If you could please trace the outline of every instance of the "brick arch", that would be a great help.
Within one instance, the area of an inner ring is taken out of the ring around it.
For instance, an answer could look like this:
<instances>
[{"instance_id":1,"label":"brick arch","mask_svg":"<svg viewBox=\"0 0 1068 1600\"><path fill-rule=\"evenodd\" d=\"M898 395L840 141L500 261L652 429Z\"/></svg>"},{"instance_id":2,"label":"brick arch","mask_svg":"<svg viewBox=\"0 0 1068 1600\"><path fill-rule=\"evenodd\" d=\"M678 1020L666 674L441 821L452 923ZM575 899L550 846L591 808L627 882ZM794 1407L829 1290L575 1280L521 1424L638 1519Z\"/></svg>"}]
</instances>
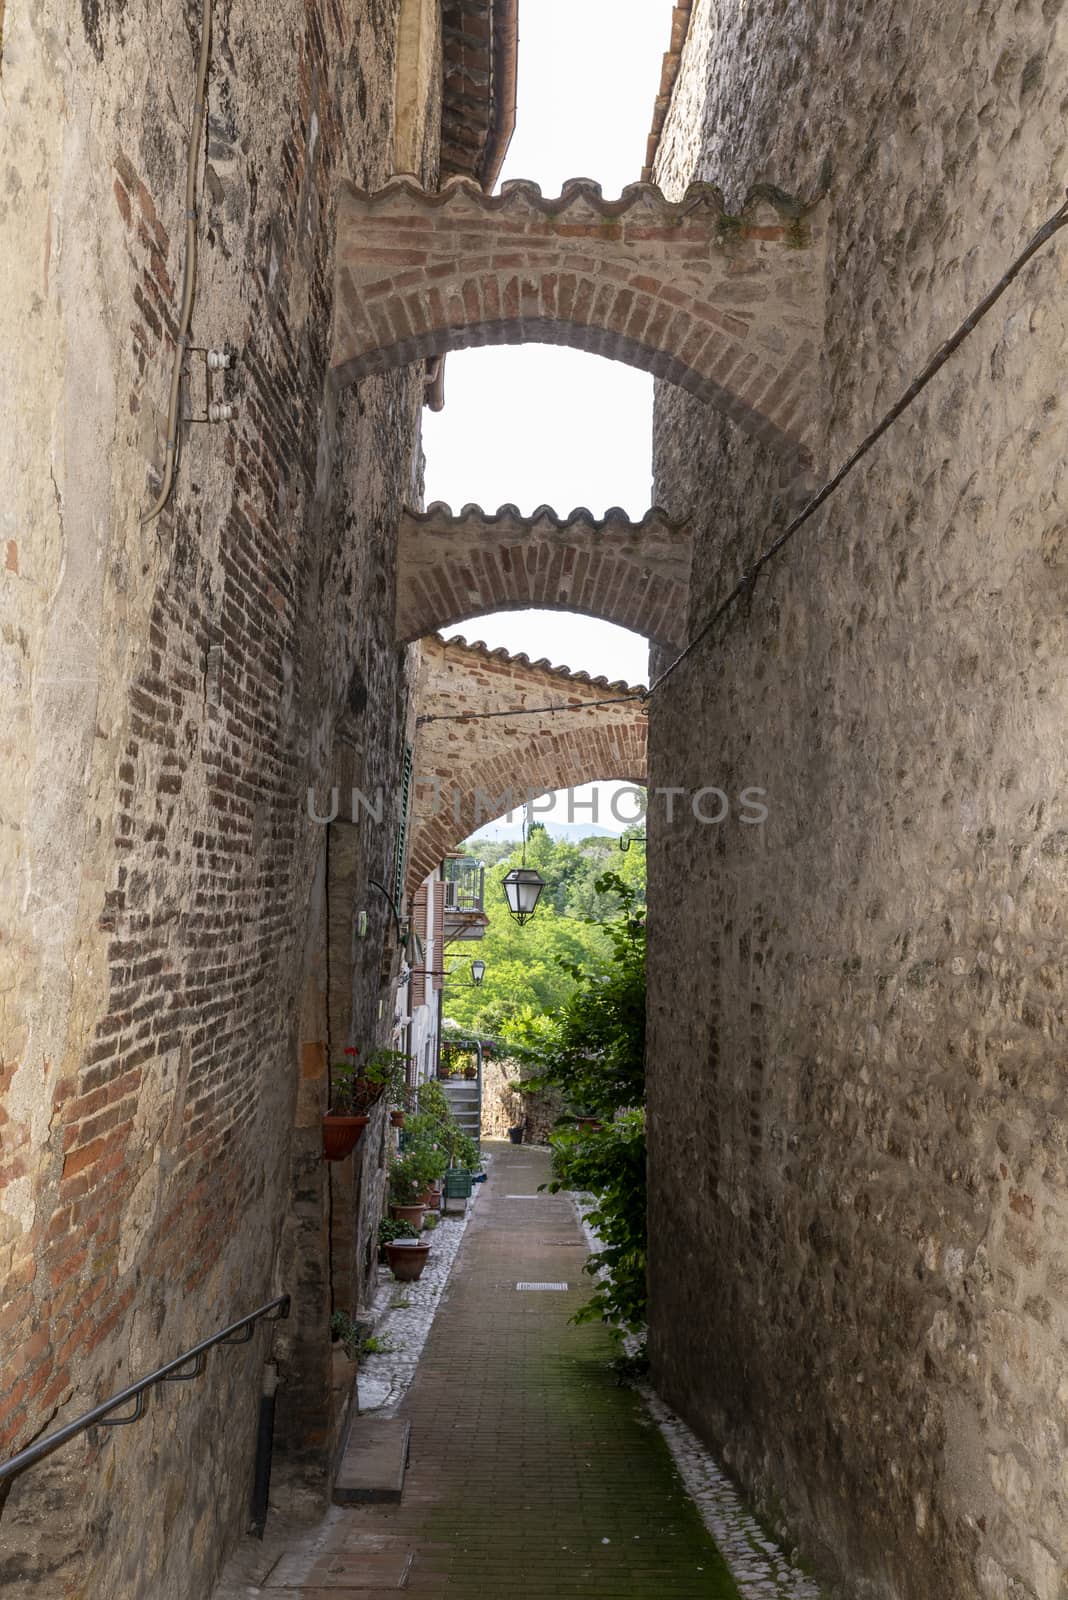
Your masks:
<instances>
[{"instance_id":1,"label":"brick arch","mask_svg":"<svg viewBox=\"0 0 1068 1600\"><path fill-rule=\"evenodd\" d=\"M395 637L405 643L482 613L527 608L573 611L627 628L664 647L681 647L686 638L692 541L688 524L671 521L663 510L652 509L637 524L615 507L598 520L582 507L561 518L544 505L527 518L509 504L490 514L470 505L457 514L438 502L424 512L404 511L399 535Z\"/></svg>"},{"instance_id":2,"label":"brick arch","mask_svg":"<svg viewBox=\"0 0 1068 1600\"><path fill-rule=\"evenodd\" d=\"M406 883L410 895L449 852L479 827L507 809L496 802L507 792L518 811L528 792L554 791L602 779L645 783L647 719L637 698L606 706L590 702L641 693L637 689L538 661L457 639L431 637L421 642L418 702L423 717L444 719L422 721L415 742L415 787ZM446 720L458 714L546 706L586 708L466 722Z\"/></svg>"},{"instance_id":3,"label":"brick arch","mask_svg":"<svg viewBox=\"0 0 1068 1600\"><path fill-rule=\"evenodd\" d=\"M544 199L537 184L518 181L489 196L468 179L456 176L432 194L403 174L373 194L348 184L339 196L335 334L332 365L338 381L351 381L449 351L493 343L543 342L570 346L626 362L683 387L728 414L746 430L794 455L804 452L822 323L822 230L813 220L785 214L776 191L760 191L737 218L726 215L719 192L709 185L693 184L681 202L669 202L653 184L633 184L615 203L603 200L598 184L572 179L558 199Z\"/></svg>"}]
</instances>

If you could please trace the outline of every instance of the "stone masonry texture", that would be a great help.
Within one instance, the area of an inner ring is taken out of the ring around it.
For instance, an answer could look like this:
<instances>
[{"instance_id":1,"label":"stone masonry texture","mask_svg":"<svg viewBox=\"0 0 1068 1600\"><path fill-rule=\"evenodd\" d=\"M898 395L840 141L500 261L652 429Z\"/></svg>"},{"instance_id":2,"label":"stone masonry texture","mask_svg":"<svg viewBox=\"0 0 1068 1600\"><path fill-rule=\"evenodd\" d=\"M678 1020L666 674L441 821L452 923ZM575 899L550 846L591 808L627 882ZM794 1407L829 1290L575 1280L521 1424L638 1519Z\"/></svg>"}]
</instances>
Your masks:
<instances>
[{"instance_id":1,"label":"stone masonry texture","mask_svg":"<svg viewBox=\"0 0 1068 1600\"><path fill-rule=\"evenodd\" d=\"M770 813L764 828L650 827L650 1232L653 1376L666 1398L724 1457L774 1523L792 1533L835 1592L857 1600L1062 1600L1068 1592L1068 1386L1068 1120L1064 1068L1068 832L1064 811L1067 557L1064 383L1068 244L1063 237L1036 259L982 327L840 493L652 702L649 784L765 786ZM1068 18L1061 4L788 1L763 8L699 0L655 174L669 196L696 180L722 184L729 208L755 178L808 194L828 171L825 337L809 395L817 479L842 459L1065 195ZM695 520L691 632L788 517L777 453L663 384L656 416L656 499Z\"/></svg>"},{"instance_id":2,"label":"stone masonry texture","mask_svg":"<svg viewBox=\"0 0 1068 1600\"><path fill-rule=\"evenodd\" d=\"M318 1129L326 1095L325 832L304 811L307 785L329 783L342 757L363 789L396 788L409 703L405 652L393 648L393 542L401 505L413 500L421 373L392 373L339 391L330 374L335 196L341 178L376 187L389 177L393 127L395 0L294 0L216 5L198 205L201 248L192 344L231 346L237 362L220 390L239 410L228 426L185 424L175 496L158 522L139 524L157 489L184 248L184 185L201 6L162 7L139 0L47 0L5 8L2 71L6 157L0 188L0 409L5 450L0 577L0 868L5 896L0 937L0 1283L0 1454L6 1455L288 1287L295 1312L275 1337L281 1372L279 1484L290 1456L315 1478L330 1448L328 1197ZM67 1446L0 1498L0 1587L10 1600L184 1600L202 1596L247 1511L265 1331L250 1344L211 1355L204 1378L158 1391L138 1428L98 1431ZM357 985L362 1020L378 1021L389 910L377 904ZM367 871L391 872L397 832L389 821L363 841ZM206 401L204 359L192 353L183 409L195 417ZM359 749L339 735L358 708Z\"/></svg>"}]
</instances>

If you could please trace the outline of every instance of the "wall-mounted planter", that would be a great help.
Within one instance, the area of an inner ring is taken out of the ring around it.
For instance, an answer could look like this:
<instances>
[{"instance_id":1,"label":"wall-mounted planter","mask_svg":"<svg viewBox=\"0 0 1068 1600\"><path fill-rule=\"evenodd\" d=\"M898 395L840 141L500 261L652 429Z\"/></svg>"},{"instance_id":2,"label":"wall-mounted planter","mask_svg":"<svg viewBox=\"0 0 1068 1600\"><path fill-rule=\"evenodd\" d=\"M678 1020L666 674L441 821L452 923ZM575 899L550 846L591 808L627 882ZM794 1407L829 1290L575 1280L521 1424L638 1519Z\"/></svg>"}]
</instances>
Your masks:
<instances>
[{"instance_id":1,"label":"wall-mounted planter","mask_svg":"<svg viewBox=\"0 0 1068 1600\"><path fill-rule=\"evenodd\" d=\"M322 1125L324 1158L329 1161L339 1161L344 1159L354 1150L370 1120L368 1116L339 1115L329 1113L324 1116Z\"/></svg>"},{"instance_id":2,"label":"wall-mounted planter","mask_svg":"<svg viewBox=\"0 0 1068 1600\"><path fill-rule=\"evenodd\" d=\"M405 1120L405 1112L402 1110L392 1110L390 1113L390 1123L392 1128L399 1129L404 1128Z\"/></svg>"}]
</instances>

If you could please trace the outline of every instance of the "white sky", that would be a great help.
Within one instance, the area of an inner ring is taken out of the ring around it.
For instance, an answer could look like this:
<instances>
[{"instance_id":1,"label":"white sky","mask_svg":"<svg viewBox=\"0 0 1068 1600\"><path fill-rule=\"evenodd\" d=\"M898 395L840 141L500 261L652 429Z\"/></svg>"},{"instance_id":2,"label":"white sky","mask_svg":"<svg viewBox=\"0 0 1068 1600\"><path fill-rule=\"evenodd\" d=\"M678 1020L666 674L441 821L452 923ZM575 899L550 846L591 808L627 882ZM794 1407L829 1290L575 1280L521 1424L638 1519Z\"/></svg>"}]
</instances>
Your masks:
<instances>
[{"instance_id":1,"label":"white sky","mask_svg":"<svg viewBox=\"0 0 1068 1600\"><path fill-rule=\"evenodd\" d=\"M652 377L625 365L565 348L526 344L452 353L446 363L446 407L440 414L424 413L427 503L441 499L456 509L469 502L491 510L510 501L527 514L544 502L562 515L582 504L599 515L615 504L639 518L650 505ZM593 177L611 199L640 177L664 53L669 43L672 0L521 0L517 123L502 178L533 178L547 195L556 195L569 177ZM634 684L648 681L647 641L623 629L571 613L526 611L484 616L447 631L573 667ZM623 825L610 815L608 799L616 785L602 785L601 825L618 832ZM568 820L563 802L553 820Z\"/></svg>"}]
</instances>

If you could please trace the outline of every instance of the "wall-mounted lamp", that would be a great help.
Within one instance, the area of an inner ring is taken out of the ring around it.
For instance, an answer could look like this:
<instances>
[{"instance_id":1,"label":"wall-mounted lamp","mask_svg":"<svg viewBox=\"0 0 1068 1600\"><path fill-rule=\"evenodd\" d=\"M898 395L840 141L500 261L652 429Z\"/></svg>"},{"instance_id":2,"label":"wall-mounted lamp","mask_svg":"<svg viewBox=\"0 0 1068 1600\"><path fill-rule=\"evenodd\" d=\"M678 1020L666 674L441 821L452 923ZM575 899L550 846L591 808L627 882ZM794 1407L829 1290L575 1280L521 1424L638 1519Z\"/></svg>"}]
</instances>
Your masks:
<instances>
[{"instance_id":1,"label":"wall-mounted lamp","mask_svg":"<svg viewBox=\"0 0 1068 1600\"><path fill-rule=\"evenodd\" d=\"M369 884L384 896L390 907L399 942L404 953L404 959L409 966L417 966L422 959L422 944L412 927L410 921L403 923L396 903L392 895L378 880L370 879Z\"/></svg>"},{"instance_id":2,"label":"wall-mounted lamp","mask_svg":"<svg viewBox=\"0 0 1068 1600\"><path fill-rule=\"evenodd\" d=\"M486 970L486 962L480 958L471 962L471 981L469 985L454 985L461 987L478 987L482 984ZM424 969L422 976L451 978L461 969L457 967L449 971Z\"/></svg>"}]
</instances>

